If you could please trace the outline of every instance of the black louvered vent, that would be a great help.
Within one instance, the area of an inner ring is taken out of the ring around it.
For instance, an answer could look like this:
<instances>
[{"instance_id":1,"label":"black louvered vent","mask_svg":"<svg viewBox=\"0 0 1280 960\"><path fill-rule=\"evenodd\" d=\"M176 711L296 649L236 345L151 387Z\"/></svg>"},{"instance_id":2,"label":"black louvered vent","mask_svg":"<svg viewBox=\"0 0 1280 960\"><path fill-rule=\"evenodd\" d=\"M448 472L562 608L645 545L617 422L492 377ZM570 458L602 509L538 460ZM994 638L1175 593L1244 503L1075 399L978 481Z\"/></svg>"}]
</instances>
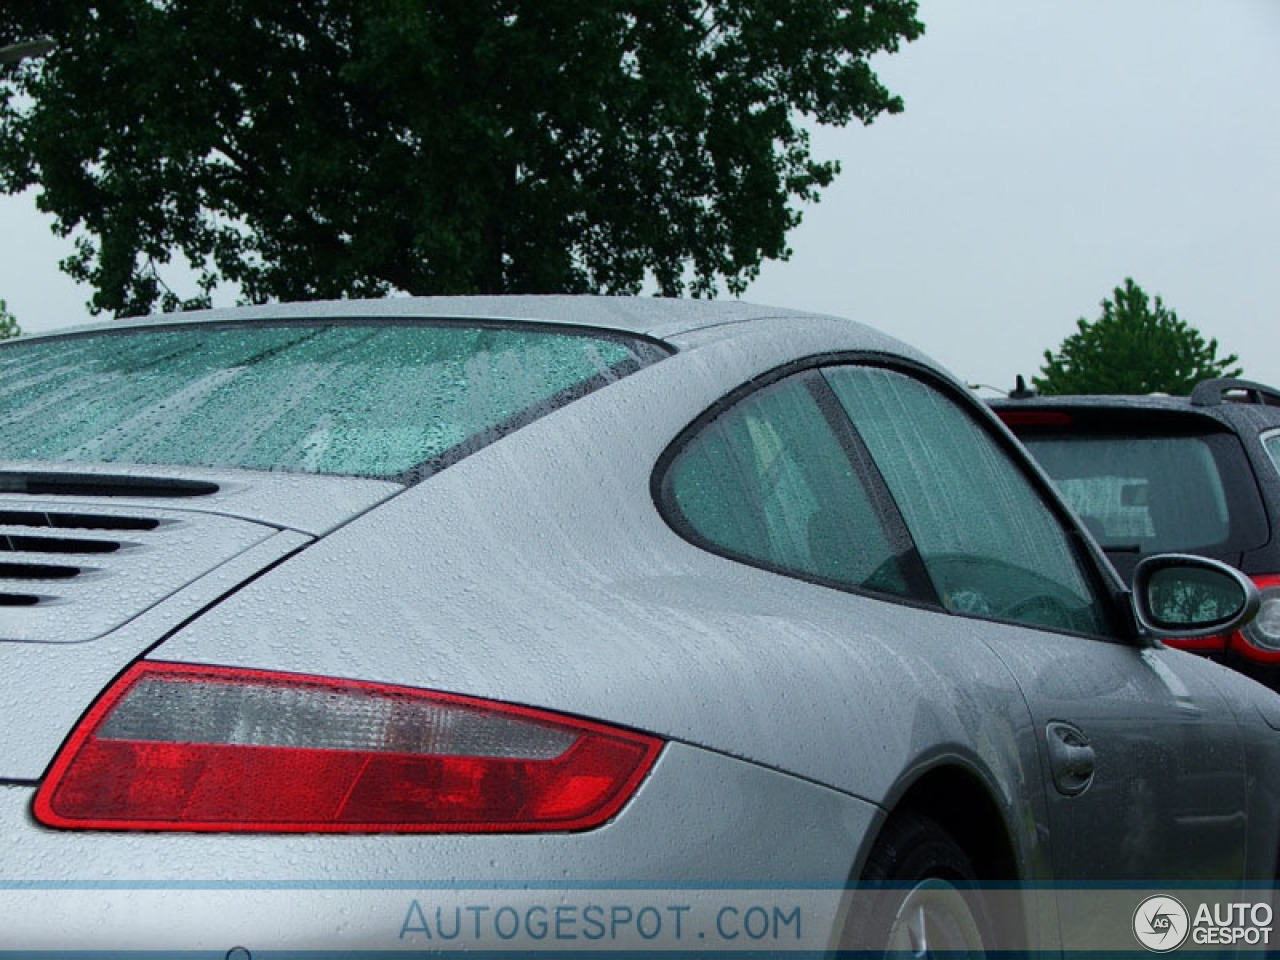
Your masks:
<instances>
[{"instance_id":1,"label":"black louvered vent","mask_svg":"<svg viewBox=\"0 0 1280 960\"><path fill-rule=\"evenodd\" d=\"M114 541L56 537L49 537L0 534L0 551L56 553L63 554L93 554L112 553L120 548L120 544Z\"/></svg>"},{"instance_id":2,"label":"black louvered vent","mask_svg":"<svg viewBox=\"0 0 1280 960\"><path fill-rule=\"evenodd\" d=\"M0 526L41 527L60 529L103 530L154 530L160 522L154 518L142 517L69 513L50 513L31 511L0 511Z\"/></svg>"},{"instance_id":3,"label":"black louvered vent","mask_svg":"<svg viewBox=\"0 0 1280 960\"><path fill-rule=\"evenodd\" d=\"M73 566L38 563L16 562L18 563L0 562L0 579L37 580L56 580L67 579L77 576L82 572L82 568Z\"/></svg>"},{"instance_id":4,"label":"black louvered vent","mask_svg":"<svg viewBox=\"0 0 1280 960\"><path fill-rule=\"evenodd\" d=\"M146 516L54 512L27 510L0 510L0 607L32 607L59 599L59 588L75 579L97 571L96 563L138 543L119 537L121 533L144 534L162 525L160 520Z\"/></svg>"}]
</instances>

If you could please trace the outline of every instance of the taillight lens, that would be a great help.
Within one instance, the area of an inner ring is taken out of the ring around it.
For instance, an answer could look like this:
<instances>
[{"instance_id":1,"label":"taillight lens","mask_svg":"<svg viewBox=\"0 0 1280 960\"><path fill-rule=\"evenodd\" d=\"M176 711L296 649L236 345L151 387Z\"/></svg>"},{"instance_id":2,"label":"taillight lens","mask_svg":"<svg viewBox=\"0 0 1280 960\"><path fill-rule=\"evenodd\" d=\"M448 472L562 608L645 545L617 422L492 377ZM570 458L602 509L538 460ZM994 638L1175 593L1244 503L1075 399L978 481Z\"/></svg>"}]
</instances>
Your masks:
<instances>
[{"instance_id":1,"label":"taillight lens","mask_svg":"<svg viewBox=\"0 0 1280 960\"><path fill-rule=\"evenodd\" d=\"M603 824L621 809L649 771L662 745L658 739L586 721L517 706L404 688L297 675L147 661L130 668L94 705L58 756L35 800L34 814L41 823L62 828L148 830L276 832L514 832L583 830Z\"/></svg>"},{"instance_id":2,"label":"taillight lens","mask_svg":"<svg viewBox=\"0 0 1280 960\"><path fill-rule=\"evenodd\" d=\"M1252 577L1259 588L1261 596L1261 605L1255 618L1241 630L1233 633L1230 641L1231 647L1243 657L1257 663L1280 665L1280 575L1261 575Z\"/></svg>"}]
</instances>

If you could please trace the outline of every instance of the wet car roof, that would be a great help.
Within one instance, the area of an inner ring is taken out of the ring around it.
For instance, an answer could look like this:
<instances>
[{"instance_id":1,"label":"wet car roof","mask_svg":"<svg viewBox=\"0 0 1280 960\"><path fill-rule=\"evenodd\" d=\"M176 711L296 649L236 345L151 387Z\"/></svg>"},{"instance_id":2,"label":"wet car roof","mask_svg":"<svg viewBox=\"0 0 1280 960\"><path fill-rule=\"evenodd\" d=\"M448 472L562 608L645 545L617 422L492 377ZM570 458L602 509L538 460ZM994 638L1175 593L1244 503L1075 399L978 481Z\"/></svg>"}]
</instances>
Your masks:
<instances>
[{"instance_id":1,"label":"wet car roof","mask_svg":"<svg viewBox=\"0 0 1280 960\"><path fill-rule=\"evenodd\" d=\"M171 323L290 319L363 318L407 319L411 318L474 319L529 321L598 327L663 338L721 325L770 318L786 319L817 318L819 314L736 301L716 301L663 298L551 295L519 295L511 296L439 297L390 297L372 301L340 300L277 304L194 311L106 321L59 330L57 334Z\"/></svg>"}]
</instances>

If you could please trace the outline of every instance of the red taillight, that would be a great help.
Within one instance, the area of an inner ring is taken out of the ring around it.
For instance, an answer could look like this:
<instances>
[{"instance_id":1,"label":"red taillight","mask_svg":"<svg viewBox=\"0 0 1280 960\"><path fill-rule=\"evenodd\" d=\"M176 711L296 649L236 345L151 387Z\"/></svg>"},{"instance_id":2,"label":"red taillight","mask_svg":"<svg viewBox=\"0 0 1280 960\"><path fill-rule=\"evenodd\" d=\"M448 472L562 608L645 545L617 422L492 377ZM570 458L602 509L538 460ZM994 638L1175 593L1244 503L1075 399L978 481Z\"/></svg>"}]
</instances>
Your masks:
<instances>
[{"instance_id":1,"label":"red taillight","mask_svg":"<svg viewBox=\"0 0 1280 960\"><path fill-rule=\"evenodd\" d=\"M1230 636L1218 635L1196 638L1166 638L1164 642L1173 647L1203 654L1224 652L1229 648L1239 656L1254 663L1280 666L1280 575L1257 575L1252 578L1261 592L1262 603L1255 619L1242 630L1234 631Z\"/></svg>"},{"instance_id":2,"label":"red taillight","mask_svg":"<svg viewBox=\"0 0 1280 960\"><path fill-rule=\"evenodd\" d=\"M129 669L91 709L56 759L34 802L35 817L47 826L90 829L280 832L515 832L580 830L598 826L614 816L634 793L661 749L661 741L626 730L527 708L406 688L288 674L144 661Z\"/></svg>"},{"instance_id":3,"label":"red taillight","mask_svg":"<svg viewBox=\"0 0 1280 960\"><path fill-rule=\"evenodd\" d=\"M1255 618L1241 630L1234 632L1230 638L1230 648L1244 658L1256 663L1280 666L1280 575L1258 575L1253 578L1261 593L1261 605Z\"/></svg>"},{"instance_id":4,"label":"red taillight","mask_svg":"<svg viewBox=\"0 0 1280 960\"><path fill-rule=\"evenodd\" d=\"M1072 424L1072 418L1068 413L1057 411L1016 410L1004 409L999 409L995 411L998 417L1008 426L1052 426L1067 425Z\"/></svg>"}]
</instances>

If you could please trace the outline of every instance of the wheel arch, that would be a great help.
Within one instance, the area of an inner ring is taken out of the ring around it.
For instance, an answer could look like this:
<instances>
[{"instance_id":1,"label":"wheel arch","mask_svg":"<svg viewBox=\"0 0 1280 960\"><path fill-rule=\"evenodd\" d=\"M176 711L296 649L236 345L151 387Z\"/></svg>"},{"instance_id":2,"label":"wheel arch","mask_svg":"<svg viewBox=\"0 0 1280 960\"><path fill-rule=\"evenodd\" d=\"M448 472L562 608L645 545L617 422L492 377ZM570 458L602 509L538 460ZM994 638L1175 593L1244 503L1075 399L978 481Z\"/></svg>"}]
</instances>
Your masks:
<instances>
[{"instance_id":1,"label":"wheel arch","mask_svg":"<svg viewBox=\"0 0 1280 960\"><path fill-rule=\"evenodd\" d=\"M983 887L1014 891L1026 879L1010 825L996 789L987 779L959 758L942 759L903 781L887 803L875 829L868 833L850 881L851 889L859 883L870 855L888 824L905 812L933 819L961 848L969 859ZM1020 896L1007 896L999 902L1012 907L991 918L998 947L1029 942L1026 909Z\"/></svg>"},{"instance_id":2,"label":"wheel arch","mask_svg":"<svg viewBox=\"0 0 1280 960\"><path fill-rule=\"evenodd\" d=\"M992 789L978 774L965 766L952 763L935 766L921 773L903 791L888 811L889 817L901 811L912 811L937 821L968 855L980 879L985 883L1009 885L1017 883L1021 878L1017 857L1005 817Z\"/></svg>"}]
</instances>

